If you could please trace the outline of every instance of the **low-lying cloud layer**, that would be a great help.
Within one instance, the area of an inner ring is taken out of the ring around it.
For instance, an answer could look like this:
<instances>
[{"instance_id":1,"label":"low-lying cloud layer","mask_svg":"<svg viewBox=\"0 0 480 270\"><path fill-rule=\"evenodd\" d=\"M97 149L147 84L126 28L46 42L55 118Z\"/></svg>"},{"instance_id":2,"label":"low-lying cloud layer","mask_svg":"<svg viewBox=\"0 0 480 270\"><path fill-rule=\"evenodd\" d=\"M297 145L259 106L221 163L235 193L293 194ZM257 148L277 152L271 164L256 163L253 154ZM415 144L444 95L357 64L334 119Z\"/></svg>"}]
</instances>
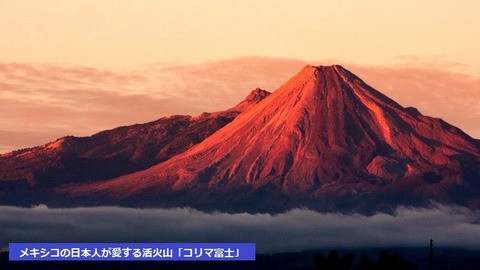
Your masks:
<instances>
[{"instance_id":1,"label":"low-lying cloud layer","mask_svg":"<svg viewBox=\"0 0 480 270\"><path fill-rule=\"evenodd\" d=\"M205 213L190 209L138 209L114 207L81 208L67 209L49 209L43 206L30 209L0 206L0 246L4 247L11 242L255 242L259 253L267 253L322 248L409 246L420 247L427 247L431 236L435 241L436 246L472 248L480 249L480 211L474 211L463 208L439 206L433 209L398 208L395 215L379 213L372 216L333 214L323 214L308 210L295 209L279 215L259 214L247 214Z\"/></svg>"},{"instance_id":2,"label":"low-lying cloud layer","mask_svg":"<svg viewBox=\"0 0 480 270\"><path fill-rule=\"evenodd\" d=\"M297 60L250 57L193 65L150 65L129 70L110 70L60 65L0 63L0 153L26 147L41 145L67 135L86 136L102 130L124 125L147 122L173 114L197 115L205 111L209 112L226 109L241 101L256 86L272 92L307 64L318 65L336 64L333 60L309 63ZM480 82L480 77L462 73L457 65L416 62L420 63L382 67L344 65L375 88L405 106L416 106L423 114L441 118L459 127L474 137L480 138Z\"/></svg>"}]
</instances>

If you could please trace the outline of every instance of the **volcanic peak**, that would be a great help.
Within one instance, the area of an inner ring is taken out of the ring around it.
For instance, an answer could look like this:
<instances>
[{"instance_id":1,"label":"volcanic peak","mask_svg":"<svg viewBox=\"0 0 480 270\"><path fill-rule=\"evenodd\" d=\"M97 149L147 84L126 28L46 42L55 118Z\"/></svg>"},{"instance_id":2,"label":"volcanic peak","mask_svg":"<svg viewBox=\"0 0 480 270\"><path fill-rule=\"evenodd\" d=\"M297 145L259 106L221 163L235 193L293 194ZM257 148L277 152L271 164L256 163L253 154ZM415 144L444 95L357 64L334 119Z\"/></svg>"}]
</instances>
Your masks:
<instances>
[{"instance_id":1,"label":"volcanic peak","mask_svg":"<svg viewBox=\"0 0 480 270\"><path fill-rule=\"evenodd\" d=\"M245 102L246 101L256 102L257 103L270 94L271 93L267 91L260 88L257 88L253 90L249 93L249 95L245 98Z\"/></svg>"},{"instance_id":2,"label":"volcanic peak","mask_svg":"<svg viewBox=\"0 0 480 270\"><path fill-rule=\"evenodd\" d=\"M306 65L294 76L279 89L285 88L289 91L301 90L302 92L306 90L317 92L324 92L325 94L330 91L337 91L345 90L350 84L359 83L365 84L363 81L339 65L325 66L318 66Z\"/></svg>"},{"instance_id":3,"label":"volcanic peak","mask_svg":"<svg viewBox=\"0 0 480 270\"><path fill-rule=\"evenodd\" d=\"M271 93L265 90L259 88L255 88L257 89L252 90L243 101L239 103L234 107L229 110L236 111L243 111L247 108L258 103L264 99L266 97L271 94Z\"/></svg>"},{"instance_id":4,"label":"volcanic peak","mask_svg":"<svg viewBox=\"0 0 480 270\"><path fill-rule=\"evenodd\" d=\"M316 66L310 65L306 65L295 77L299 75L304 78L315 78L318 80L331 80L338 79L339 81L352 82L356 82L354 81L365 83L361 79L340 65L322 66L323 65Z\"/></svg>"},{"instance_id":5,"label":"volcanic peak","mask_svg":"<svg viewBox=\"0 0 480 270\"><path fill-rule=\"evenodd\" d=\"M333 65L329 65L331 66L324 65L320 65L316 66L312 65L306 65L306 67L309 67L314 69L320 72L322 71L329 70L337 70L341 69L342 70L346 70L340 65L336 65L337 64Z\"/></svg>"},{"instance_id":6,"label":"volcanic peak","mask_svg":"<svg viewBox=\"0 0 480 270\"><path fill-rule=\"evenodd\" d=\"M326 76L330 75L348 73L352 74L351 73L340 65L332 65L328 66L320 65L316 66L312 65L305 65L299 73L308 73L312 74L316 76Z\"/></svg>"},{"instance_id":7,"label":"volcanic peak","mask_svg":"<svg viewBox=\"0 0 480 270\"><path fill-rule=\"evenodd\" d=\"M329 211L358 209L362 211L375 211L389 205L427 205L432 200L480 209L480 149L478 142L454 127L438 119L424 116L415 109L405 108L368 85L359 78L339 65L327 66L306 66L272 94L258 88L252 91L246 99L231 109L194 118L164 119L146 126L135 126L116 132L105 140L94 136L95 142L81 145L84 150L77 153L82 158L89 158L92 144L95 155L86 168L96 173L106 160L104 147L111 148L116 156L122 157L126 149L129 155L126 159L116 159L109 178L91 173L78 180L79 173L72 173L76 178L66 182L64 171L72 172L71 166L79 164L78 158L65 165L60 163L59 181L43 186L55 188L52 192L63 205L66 201L98 204L120 204L142 206L154 205L171 207L188 206L204 209L239 211L282 211L294 207L307 207ZM0 179L25 178L41 169L49 173L44 178L51 181L51 165L46 165L33 172L18 169L3 175L0 166ZM22 164L24 168L37 163L38 159L10 159L8 164ZM136 167L129 171L119 171L126 165L140 163L151 166L145 169ZM28 204L45 203L32 200ZM16 192L10 198L20 198Z\"/></svg>"}]
</instances>

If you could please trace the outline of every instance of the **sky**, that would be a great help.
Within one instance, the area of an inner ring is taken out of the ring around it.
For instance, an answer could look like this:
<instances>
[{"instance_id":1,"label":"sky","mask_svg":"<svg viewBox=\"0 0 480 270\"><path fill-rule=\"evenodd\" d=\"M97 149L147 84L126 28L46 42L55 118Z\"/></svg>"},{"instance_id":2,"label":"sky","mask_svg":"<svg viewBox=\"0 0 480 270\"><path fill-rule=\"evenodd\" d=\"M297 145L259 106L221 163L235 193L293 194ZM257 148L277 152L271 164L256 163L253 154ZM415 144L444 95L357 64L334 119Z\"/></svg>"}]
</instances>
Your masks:
<instances>
[{"instance_id":1,"label":"sky","mask_svg":"<svg viewBox=\"0 0 480 270\"><path fill-rule=\"evenodd\" d=\"M0 153L47 143L65 135L85 136L121 125L146 122L171 114L192 114L225 109L239 102L256 86L272 92L306 64L320 65L341 64L404 106L415 106L424 114L442 118L462 129L473 137L480 138L480 54L476 53L480 44L480 30L479 1L318 1L249 1L216 0L186 1L56 0L34 1L0 1Z\"/></svg>"},{"instance_id":2,"label":"sky","mask_svg":"<svg viewBox=\"0 0 480 270\"><path fill-rule=\"evenodd\" d=\"M480 56L477 52L480 36L479 19L480 2L474 0L446 1L442 0L408 1L321 1L313 0L285 1L267 0L263 1L205 0L200 1L182 0L177 1L75 0L53 0L37 1L20 0L16 1L0 1L0 31L3 41L0 46L0 60L7 62L41 62L69 64L98 67L128 67L150 63L196 63L248 56L261 56L313 60L334 59L343 63L384 65L410 57L439 58L474 66L480 65Z\"/></svg>"}]
</instances>

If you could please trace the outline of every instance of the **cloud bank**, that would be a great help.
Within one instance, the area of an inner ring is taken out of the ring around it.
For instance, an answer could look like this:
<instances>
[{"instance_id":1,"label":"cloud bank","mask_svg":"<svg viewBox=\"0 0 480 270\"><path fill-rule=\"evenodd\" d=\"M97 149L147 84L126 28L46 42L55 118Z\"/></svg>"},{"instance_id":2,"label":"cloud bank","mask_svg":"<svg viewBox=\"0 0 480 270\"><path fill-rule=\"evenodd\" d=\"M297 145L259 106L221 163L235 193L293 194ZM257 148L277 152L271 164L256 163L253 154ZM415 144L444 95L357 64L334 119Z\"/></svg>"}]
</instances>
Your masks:
<instances>
[{"instance_id":1,"label":"cloud bank","mask_svg":"<svg viewBox=\"0 0 480 270\"><path fill-rule=\"evenodd\" d=\"M272 92L307 64L318 65L328 65L338 63L333 60L318 61L308 63L300 60L250 57L193 65L149 65L126 70L112 70L60 65L0 63L0 140L0 153L22 148L45 144L65 135L86 136L99 131L119 126L151 121L167 115L178 114L197 115L205 111L209 112L226 109L238 103L256 86ZM480 82L480 77L461 72L458 65L443 63L439 65L422 62L383 67L343 65L372 86L403 105L417 107L423 114L441 118L461 128L473 137L480 138Z\"/></svg>"},{"instance_id":2,"label":"cloud bank","mask_svg":"<svg viewBox=\"0 0 480 270\"><path fill-rule=\"evenodd\" d=\"M471 248L480 249L480 239L476 236L480 235L480 211L474 211L463 208L439 206L433 209L397 208L395 215L379 213L372 216L333 214L324 214L308 210L295 209L279 215L259 214L247 214L205 213L190 209L138 209L114 207L81 208L67 209L49 209L43 206L30 209L0 206L0 246L4 247L11 242L253 242L257 244L257 252L268 253L324 248L367 247L389 247L393 246L414 247L427 247L431 236L435 241L436 246Z\"/></svg>"}]
</instances>

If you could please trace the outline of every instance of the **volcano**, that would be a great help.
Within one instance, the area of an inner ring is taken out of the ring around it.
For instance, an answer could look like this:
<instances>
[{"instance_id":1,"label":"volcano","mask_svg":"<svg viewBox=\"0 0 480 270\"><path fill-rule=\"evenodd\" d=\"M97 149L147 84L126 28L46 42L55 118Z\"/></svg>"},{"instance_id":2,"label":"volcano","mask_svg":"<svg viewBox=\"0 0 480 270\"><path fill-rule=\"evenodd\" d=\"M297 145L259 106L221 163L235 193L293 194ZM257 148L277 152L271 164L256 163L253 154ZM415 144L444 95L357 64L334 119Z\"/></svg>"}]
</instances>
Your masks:
<instances>
[{"instance_id":1,"label":"volcano","mask_svg":"<svg viewBox=\"0 0 480 270\"><path fill-rule=\"evenodd\" d=\"M50 204L56 204L54 200L77 205L99 205L103 204L170 207L187 206L209 210L261 212L279 212L296 207L306 207L323 211L346 211L365 212L391 209L399 205L427 206L434 202L480 208L480 142L470 137L459 129L439 119L425 116L414 108L405 108L374 89L343 67L335 66L307 66L273 93L246 107L233 120L193 146L151 167L111 179L58 185L45 191L50 195Z\"/></svg>"}]
</instances>

